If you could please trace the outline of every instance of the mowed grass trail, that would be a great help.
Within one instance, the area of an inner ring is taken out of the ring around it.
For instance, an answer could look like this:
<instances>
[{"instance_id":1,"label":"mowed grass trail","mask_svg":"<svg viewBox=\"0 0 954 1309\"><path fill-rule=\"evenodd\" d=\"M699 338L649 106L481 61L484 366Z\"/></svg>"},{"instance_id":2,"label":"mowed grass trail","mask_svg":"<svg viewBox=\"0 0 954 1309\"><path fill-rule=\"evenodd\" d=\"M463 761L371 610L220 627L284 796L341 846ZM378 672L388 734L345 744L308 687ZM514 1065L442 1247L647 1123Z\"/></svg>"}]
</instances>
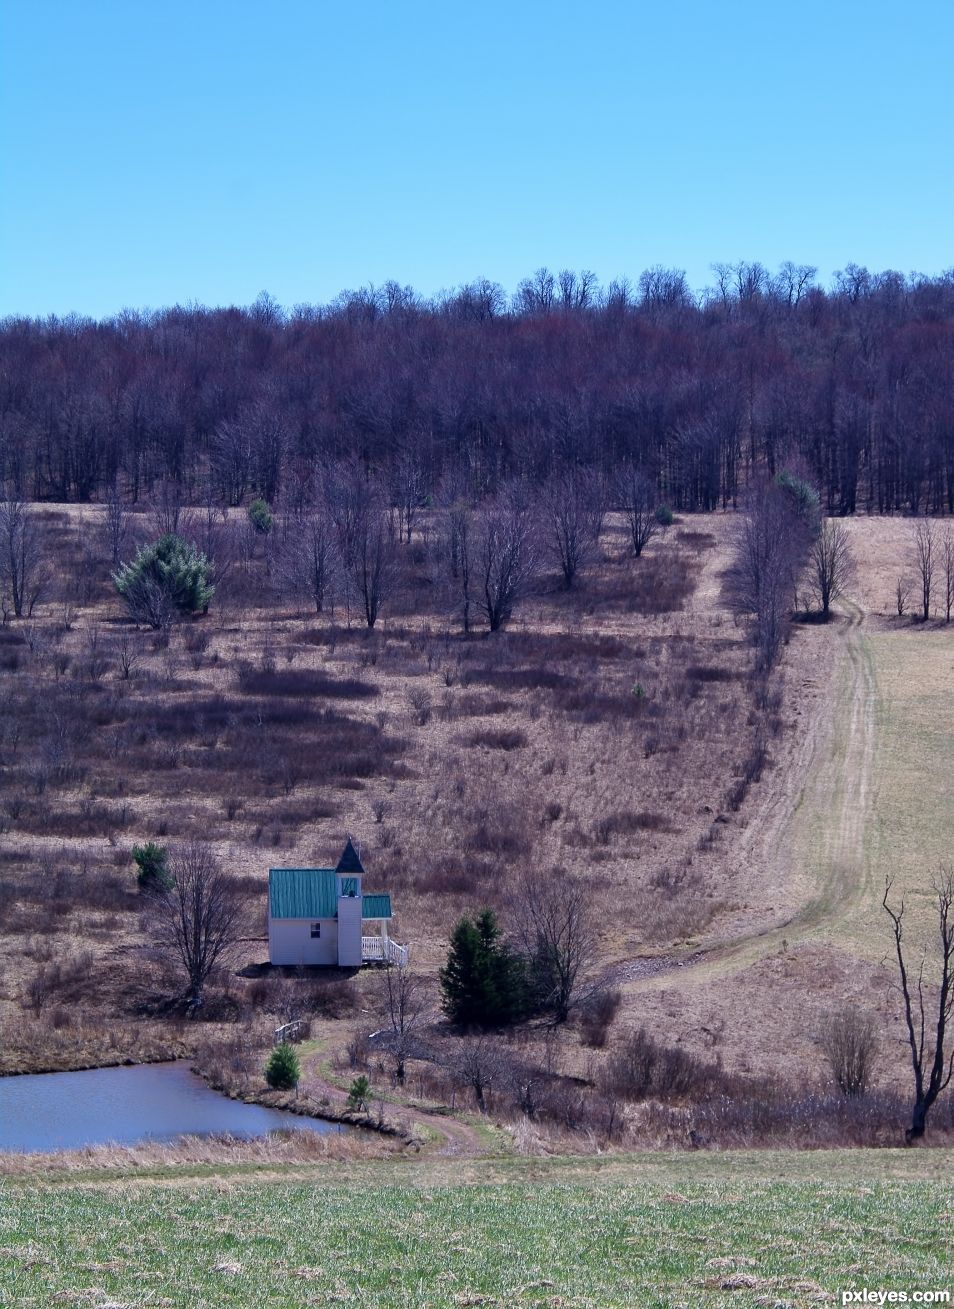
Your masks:
<instances>
[{"instance_id":1,"label":"mowed grass trail","mask_svg":"<svg viewBox=\"0 0 954 1309\"><path fill-rule=\"evenodd\" d=\"M844 871L851 884L844 894L841 907L824 926L824 933L869 959L882 959L890 943L882 902L886 876L892 878L894 903L904 896L906 907L906 935L913 947L936 946L937 921L931 884L941 863L954 864L954 632L948 629L925 630L914 625L868 632L861 640L874 679L873 743L870 786L866 787L854 832L844 852ZM824 832L825 813L818 808L801 816L804 825L815 823Z\"/></svg>"},{"instance_id":2,"label":"mowed grass trail","mask_svg":"<svg viewBox=\"0 0 954 1309\"><path fill-rule=\"evenodd\" d=\"M766 1181L761 1169L723 1157L713 1168L703 1160L694 1181L692 1160L609 1163L578 1161L569 1168L513 1160L510 1181L448 1186L445 1175L408 1170L408 1184L379 1185L380 1171L370 1169L346 1187L328 1180L109 1185L7 1186L0 1194L0 1302L5 1306L173 1306L180 1309L246 1309L308 1305L605 1307L803 1305L820 1303L849 1288L954 1289L954 1183L936 1177L951 1175L950 1158L928 1151L904 1155L880 1168L876 1152L793 1158L792 1181ZM786 1156L775 1155L774 1166L784 1176Z\"/></svg>"},{"instance_id":3,"label":"mowed grass trail","mask_svg":"<svg viewBox=\"0 0 954 1309\"><path fill-rule=\"evenodd\" d=\"M893 877L897 891L909 894L913 915L928 917L931 881L941 863L954 864L954 630L908 628L878 634L872 642L880 696L871 853L873 898L880 904L886 873Z\"/></svg>"}]
</instances>

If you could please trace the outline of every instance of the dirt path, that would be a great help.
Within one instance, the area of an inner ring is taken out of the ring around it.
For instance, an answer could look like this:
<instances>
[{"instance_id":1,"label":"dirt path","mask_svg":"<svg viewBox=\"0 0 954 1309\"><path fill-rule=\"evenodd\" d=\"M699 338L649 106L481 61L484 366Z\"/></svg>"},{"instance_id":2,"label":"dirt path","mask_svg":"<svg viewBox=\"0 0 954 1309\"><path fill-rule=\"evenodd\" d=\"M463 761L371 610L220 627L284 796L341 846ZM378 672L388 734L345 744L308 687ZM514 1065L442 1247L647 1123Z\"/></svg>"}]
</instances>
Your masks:
<instances>
[{"instance_id":1,"label":"dirt path","mask_svg":"<svg viewBox=\"0 0 954 1309\"><path fill-rule=\"evenodd\" d=\"M836 686L828 700L833 712L806 724L785 766L769 773L759 791L758 802L738 840L732 857L738 867L751 870L757 885L758 903L769 906L751 930L730 933L686 952L652 960L634 960L613 970L616 981L650 984L661 975L669 976L678 968L688 972L735 971L780 948L843 921L870 891L871 872L865 845L866 828L870 818L878 693L863 609L846 600L834 637L840 647L835 666Z\"/></svg>"},{"instance_id":2,"label":"dirt path","mask_svg":"<svg viewBox=\"0 0 954 1309\"><path fill-rule=\"evenodd\" d=\"M384 1097L388 1119L405 1127L409 1133L414 1126L425 1128L431 1139L423 1148L426 1153L441 1157L472 1157L487 1153L487 1145L476 1128L461 1119L450 1114L426 1110L392 1101ZM305 1058L300 1091L318 1104L329 1105L334 1113L343 1113L347 1106L347 1093L322 1075L320 1069L320 1053Z\"/></svg>"}]
</instances>

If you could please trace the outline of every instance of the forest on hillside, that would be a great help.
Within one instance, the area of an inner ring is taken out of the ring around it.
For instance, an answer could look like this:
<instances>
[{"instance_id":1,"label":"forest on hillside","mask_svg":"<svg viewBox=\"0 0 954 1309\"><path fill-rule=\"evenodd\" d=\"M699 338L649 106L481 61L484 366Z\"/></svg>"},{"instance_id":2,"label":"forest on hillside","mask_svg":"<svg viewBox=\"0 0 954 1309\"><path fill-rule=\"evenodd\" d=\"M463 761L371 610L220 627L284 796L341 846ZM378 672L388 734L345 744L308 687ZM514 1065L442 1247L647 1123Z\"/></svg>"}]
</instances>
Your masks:
<instances>
[{"instance_id":1,"label":"forest on hillside","mask_svg":"<svg viewBox=\"0 0 954 1309\"><path fill-rule=\"evenodd\" d=\"M283 309L264 293L248 308L175 307L152 312L125 311L110 320L8 318L0 322L0 484L19 499L88 502L119 496L128 503L146 502L171 485L185 503L238 505L253 497L291 505L307 495L317 466L353 459L422 505L459 497L481 498L515 477L541 481L572 466L607 474L626 464L654 483L658 499L678 510L707 510L735 504L754 474L795 466L817 486L828 514L954 512L954 270L936 277L870 272L851 264L823 289L811 267L785 263L774 275L756 262L716 266L714 287L694 295L681 272L659 268L601 287L591 273L537 271L509 297L500 285L483 279L428 300L395 283L343 293L329 305Z\"/></svg>"}]
</instances>

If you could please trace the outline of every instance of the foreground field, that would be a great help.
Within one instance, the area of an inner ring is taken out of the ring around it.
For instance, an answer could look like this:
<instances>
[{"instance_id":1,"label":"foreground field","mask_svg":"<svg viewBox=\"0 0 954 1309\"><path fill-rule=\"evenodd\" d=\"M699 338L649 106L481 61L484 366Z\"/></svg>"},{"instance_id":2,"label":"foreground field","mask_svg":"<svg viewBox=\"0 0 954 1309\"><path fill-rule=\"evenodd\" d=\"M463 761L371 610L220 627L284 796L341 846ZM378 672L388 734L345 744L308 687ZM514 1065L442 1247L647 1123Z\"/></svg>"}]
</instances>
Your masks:
<instances>
[{"instance_id":1,"label":"foreground field","mask_svg":"<svg viewBox=\"0 0 954 1309\"><path fill-rule=\"evenodd\" d=\"M841 1298L843 1289L949 1290L954 1247L951 1220L954 1198L951 1152L888 1152L792 1155L649 1156L644 1159L456 1162L398 1165L384 1187L374 1165L344 1164L302 1171L291 1180L241 1182L223 1175L210 1186L185 1177L175 1185L116 1181L107 1189L81 1185L4 1187L0 1220L0 1303L15 1305L169 1306L175 1309L223 1309L340 1304L392 1306L532 1305L570 1307L808 1305Z\"/></svg>"}]
</instances>

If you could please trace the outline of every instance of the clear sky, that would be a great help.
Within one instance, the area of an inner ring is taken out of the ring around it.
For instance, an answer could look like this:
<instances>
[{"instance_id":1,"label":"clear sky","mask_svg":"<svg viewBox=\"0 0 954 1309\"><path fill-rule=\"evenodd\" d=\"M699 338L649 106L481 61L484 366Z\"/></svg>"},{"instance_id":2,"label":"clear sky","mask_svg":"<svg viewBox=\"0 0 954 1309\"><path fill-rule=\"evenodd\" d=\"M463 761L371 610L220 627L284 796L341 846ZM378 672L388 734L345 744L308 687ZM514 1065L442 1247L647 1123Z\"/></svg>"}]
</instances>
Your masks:
<instances>
[{"instance_id":1,"label":"clear sky","mask_svg":"<svg viewBox=\"0 0 954 1309\"><path fill-rule=\"evenodd\" d=\"M110 315L124 306L249 303L265 288L282 304L328 300L341 289L394 278L427 294L484 275L512 287L539 266L590 268L604 281L659 263L686 269L693 287L707 284L714 260L792 261L817 264L824 280L846 263L936 273L954 265L954 0L579 0L439 0L0 0L0 313Z\"/></svg>"}]
</instances>

